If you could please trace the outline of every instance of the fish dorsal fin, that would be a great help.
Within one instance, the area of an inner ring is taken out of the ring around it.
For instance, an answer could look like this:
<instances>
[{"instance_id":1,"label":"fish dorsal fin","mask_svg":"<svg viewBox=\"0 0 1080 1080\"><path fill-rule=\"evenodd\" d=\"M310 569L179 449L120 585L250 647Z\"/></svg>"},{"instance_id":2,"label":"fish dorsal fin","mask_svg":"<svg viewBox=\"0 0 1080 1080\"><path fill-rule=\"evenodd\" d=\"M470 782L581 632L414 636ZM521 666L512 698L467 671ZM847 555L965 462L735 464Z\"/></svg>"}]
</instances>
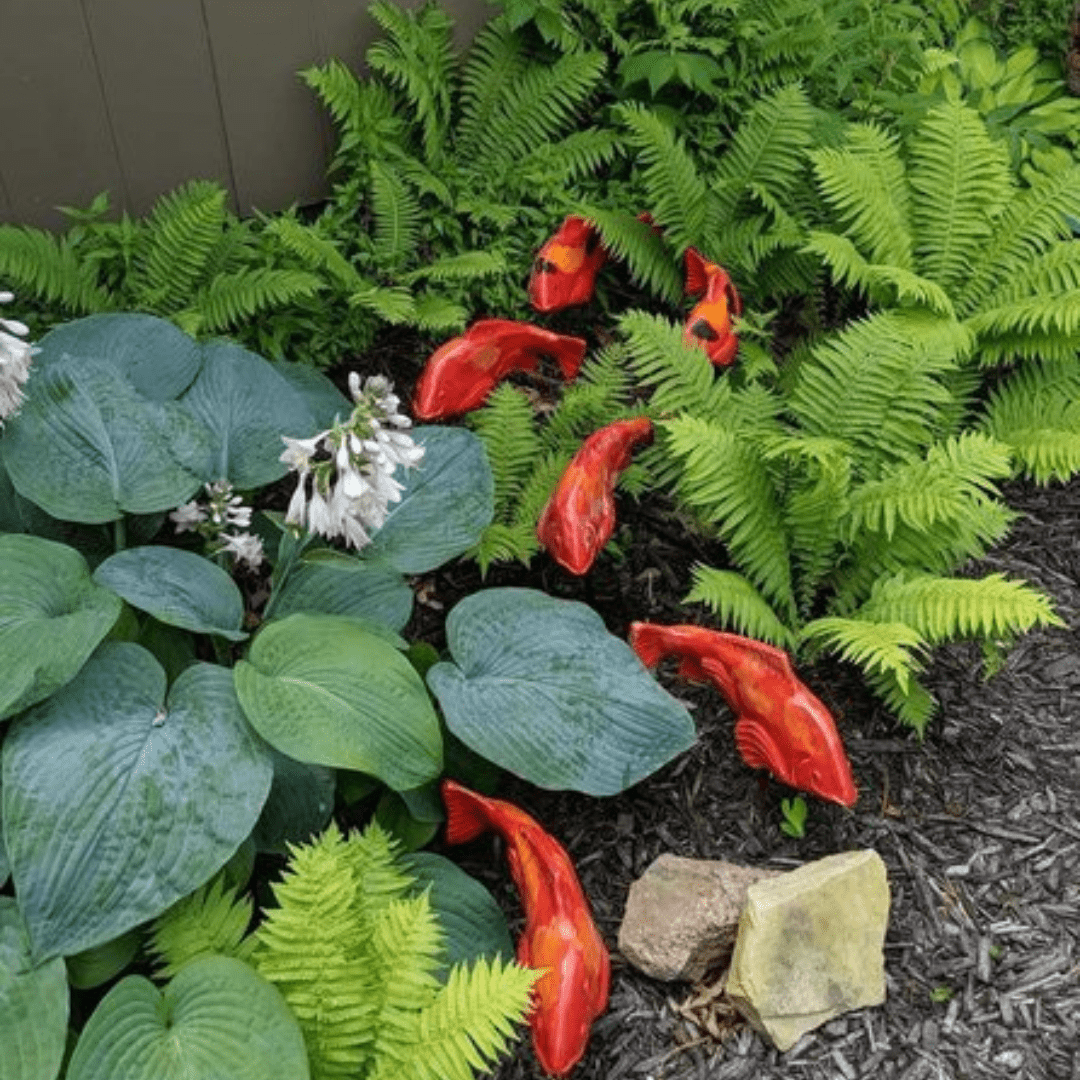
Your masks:
<instances>
[{"instance_id":1,"label":"fish dorsal fin","mask_svg":"<svg viewBox=\"0 0 1080 1080\"><path fill-rule=\"evenodd\" d=\"M787 772L780 750L771 734L761 722L743 716L736 723L734 733L737 748L745 763L752 768L764 767L779 779L784 780Z\"/></svg>"},{"instance_id":2,"label":"fish dorsal fin","mask_svg":"<svg viewBox=\"0 0 1080 1080\"><path fill-rule=\"evenodd\" d=\"M758 640L724 632L721 636L726 647L753 657L787 682L793 693L798 685L798 681L787 653L780 648Z\"/></svg>"},{"instance_id":3,"label":"fish dorsal fin","mask_svg":"<svg viewBox=\"0 0 1080 1080\"><path fill-rule=\"evenodd\" d=\"M688 296L696 296L705 292L709 282L711 265L694 247L688 247L684 253L685 273L685 280L684 293Z\"/></svg>"}]
</instances>

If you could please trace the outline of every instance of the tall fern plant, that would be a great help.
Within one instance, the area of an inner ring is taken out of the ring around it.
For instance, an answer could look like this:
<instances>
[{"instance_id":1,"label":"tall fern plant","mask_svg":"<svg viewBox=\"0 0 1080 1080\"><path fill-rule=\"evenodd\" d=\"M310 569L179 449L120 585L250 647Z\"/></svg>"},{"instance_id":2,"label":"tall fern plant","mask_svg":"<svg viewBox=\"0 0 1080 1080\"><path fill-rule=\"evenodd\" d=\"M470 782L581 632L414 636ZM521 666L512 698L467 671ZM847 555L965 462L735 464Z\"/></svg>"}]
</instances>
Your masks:
<instances>
[{"instance_id":1,"label":"tall fern plant","mask_svg":"<svg viewBox=\"0 0 1080 1080\"><path fill-rule=\"evenodd\" d=\"M965 335L944 333L937 317L920 311L879 312L801 348L785 378L718 375L701 352L683 345L680 326L638 311L622 318L629 367L653 391L648 410L658 418L659 440L646 462L726 549L726 565L697 567L688 601L704 602L725 627L806 654L829 650L857 663L896 715L921 733L933 714L934 702L917 678L930 647L949 640L976 639L991 645L1035 626L1059 623L1047 599L1023 583L993 575L977 579L957 572L1006 534L1013 515L998 495L996 483L1011 473L1012 448L985 431L953 431L945 421L955 405Z\"/></svg>"}]
</instances>

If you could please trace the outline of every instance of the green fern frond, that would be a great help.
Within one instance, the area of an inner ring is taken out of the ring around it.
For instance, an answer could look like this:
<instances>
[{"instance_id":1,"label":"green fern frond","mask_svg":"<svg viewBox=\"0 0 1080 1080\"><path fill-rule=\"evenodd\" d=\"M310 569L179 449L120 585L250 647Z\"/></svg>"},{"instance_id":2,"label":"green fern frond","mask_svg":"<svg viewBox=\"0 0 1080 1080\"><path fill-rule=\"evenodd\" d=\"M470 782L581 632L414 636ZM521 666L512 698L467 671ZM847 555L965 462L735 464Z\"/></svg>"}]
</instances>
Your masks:
<instances>
[{"instance_id":1,"label":"green fern frond","mask_svg":"<svg viewBox=\"0 0 1080 1080\"><path fill-rule=\"evenodd\" d=\"M963 518L975 507L998 494L993 481L1009 477L1012 473L1010 447L982 433L966 432L959 436L931 446L923 459L886 466L880 479L868 481L852 490L849 501L850 527L853 532L864 530L881 531L891 540L900 521L916 531L931 532L939 522Z\"/></svg>"},{"instance_id":2,"label":"green fern frond","mask_svg":"<svg viewBox=\"0 0 1080 1080\"><path fill-rule=\"evenodd\" d=\"M1066 480L1080 470L1080 363L1075 354L1066 361L1055 363L1032 363L1019 368L991 395L981 427L990 435L1008 445L1018 460L1025 475L1044 485L1053 479Z\"/></svg>"},{"instance_id":3,"label":"green fern frond","mask_svg":"<svg viewBox=\"0 0 1080 1080\"><path fill-rule=\"evenodd\" d=\"M444 936L438 920L431 910L428 895L424 893L416 897L392 901L373 917L371 943L379 988L373 996L377 1011L377 1054L385 1051L387 1033L392 1033L399 1017L424 1007L434 999L441 986L435 972L440 965L444 949Z\"/></svg>"},{"instance_id":4,"label":"green fern frond","mask_svg":"<svg viewBox=\"0 0 1080 1080\"><path fill-rule=\"evenodd\" d=\"M191 307L175 316L178 322L186 316L194 317L196 328L188 332L217 333L227 330L264 311L315 295L324 285L316 275L300 270L291 270L268 267L246 267L216 277L197 292Z\"/></svg>"},{"instance_id":5,"label":"green fern frond","mask_svg":"<svg viewBox=\"0 0 1080 1080\"><path fill-rule=\"evenodd\" d=\"M333 241L323 235L316 227L302 224L293 217L279 216L268 223L265 232L280 241L284 247L312 269L324 270L340 285L348 289L363 287L363 283L357 271L340 251Z\"/></svg>"},{"instance_id":6,"label":"green fern frond","mask_svg":"<svg viewBox=\"0 0 1080 1080\"><path fill-rule=\"evenodd\" d=\"M226 225L226 190L215 182L195 180L164 195L157 201L140 229L133 269L126 284L137 306L167 312L187 305L196 285L204 279L207 262Z\"/></svg>"},{"instance_id":7,"label":"green fern frond","mask_svg":"<svg viewBox=\"0 0 1080 1080\"><path fill-rule=\"evenodd\" d=\"M579 205L577 212L596 227L600 233L605 247L612 257L626 263L634 280L664 300L675 303L681 295L683 287L682 278L670 251L655 230L626 211L607 210L591 205Z\"/></svg>"},{"instance_id":8,"label":"green fern frond","mask_svg":"<svg viewBox=\"0 0 1080 1080\"><path fill-rule=\"evenodd\" d=\"M6 286L29 293L43 301L59 303L73 314L85 314L106 310L112 306L108 292L98 286L96 266L80 259L71 241L65 237L57 237L46 231L24 226L0 225L0 278Z\"/></svg>"},{"instance_id":9,"label":"green fern frond","mask_svg":"<svg viewBox=\"0 0 1080 1080\"><path fill-rule=\"evenodd\" d=\"M1034 255L1022 264L1002 272L995 288L987 293L983 300L982 309L991 308L1016 300L1021 300L1042 294L1052 295L1072 292L1075 304L1075 292L1080 290L1080 247L1071 238L1052 245L1046 250Z\"/></svg>"},{"instance_id":10,"label":"green fern frond","mask_svg":"<svg viewBox=\"0 0 1080 1080\"><path fill-rule=\"evenodd\" d=\"M510 163L525 157L537 146L547 141L575 116L599 82L608 61L599 50L566 54L550 65L535 64L520 74L513 84L506 86L496 107L488 116L484 129L477 132L475 146L468 157L457 156L472 177L483 180L502 173Z\"/></svg>"},{"instance_id":11,"label":"green fern frond","mask_svg":"<svg viewBox=\"0 0 1080 1080\"><path fill-rule=\"evenodd\" d=\"M370 311L391 324L407 323L415 319L416 309L414 298L411 292L403 286L382 287L372 284L366 284L349 295L349 304Z\"/></svg>"},{"instance_id":12,"label":"green fern frond","mask_svg":"<svg viewBox=\"0 0 1080 1080\"><path fill-rule=\"evenodd\" d=\"M869 263L886 264L909 271L913 269L909 192L896 138L870 123L850 126L843 149L821 149L810 153L821 194L834 206L846 223L846 230L857 248L865 252Z\"/></svg>"},{"instance_id":13,"label":"green fern frond","mask_svg":"<svg viewBox=\"0 0 1080 1080\"><path fill-rule=\"evenodd\" d=\"M560 141L545 143L513 166L514 170L524 178L539 182L549 178L565 184L597 172L612 162L623 150L623 141L617 132L593 128L589 128L571 134Z\"/></svg>"},{"instance_id":14,"label":"green fern frond","mask_svg":"<svg viewBox=\"0 0 1080 1080\"><path fill-rule=\"evenodd\" d=\"M966 315L975 312L984 299L1015 272L1023 272L1032 261L1046 250L1069 236L1065 215L1080 217L1080 165L1048 174L1038 173L1031 177L1029 187L1015 194L1001 215L995 220L993 234L975 255L967 281L960 290L956 299L957 310Z\"/></svg>"},{"instance_id":15,"label":"green fern frond","mask_svg":"<svg viewBox=\"0 0 1080 1080\"><path fill-rule=\"evenodd\" d=\"M474 40L462 71L460 96L461 118L455 130L456 157L468 161L477 155L481 140L485 137L491 121L501 107L504 96L517 84L528 66L519 37L508 29L502 19L488 22L479 32Z\"/></svg>"},{"instance_id":16,"label":"green fern frond","mask_svg":"<svg viewBox=\"0 0 1080 1080\"><path fill-rule=\"evenodd\" d=\"M991 138L980 115L958 101L948 101L930 111L917 129L917 137L912 142L908 179L913 192L912 221L917 239L916 258L920 274L953 291L966 283L971 266L992 234L991 220L1000 214L1015 192L1005 147Z\"/></svg>"},{"instance_id":17,"label":"green fern frond","mask_svg":"<svg viewBox=\"0 0 1080 1080\"><path fill-rule=\"evenodd\" d=\"M902 723L913 728L921 739L937 708L937 701L927 689L914 677L909 675L905 690L900 684L892 671L871 672L866 675L868 685Z\"/></svg>"},{"instance_id":18,"label":"green fern frond","mask_svg":"<svg viewBox=\"0 0 1080 1080\"><path fill-rule=\"evenodd\" d=\"M526 395L513 385L505 383L495 387L482 408L470 414L469 423L484 445L493 474L496 520L508 520L515 498L530 474L541 451L541 440L535 429L533 409Z\"/></svg>"},{"instance_id":19,"label":"green fern frond","mask_svg":"<svg viewBox=\"0 0 1080 1080\"><path fill-rule=\"evenodd\" d=\"M1003 575L993 574L981 579L947 578L924 574L901 574L883 578L876 582L869 598L855 616L878 622L902 622L912 627L923 639L932 644L954 639L1008 637L1036 626L1064 626L1047 598L1024 582L1006 579Z\"/></svg>"},{"instance_id":20,"label":"green fern frond","mask_svg":"<svg viewBox=\"0 0 1080 1080\"><path fill-rule=\"evenodd\" d=\"M463 306L437 294L420 291L415 297L412 321L419 329L431 332L463 331L469 319L469 312Z\"/></svg>"},{"instance_id":21,"label":"green fern frond","mask_svg":"<svg viewBox=\"0 0 1080 1080\"><path fill-rule=\"evenodd\" d=\"M546 451L576 449L580 441L599 428L631 414L627 406L630 384L629 375L621 365L622 351L616 347L609 347L588 360L583 366L577 379L567 387L557 408L549 417L541 432L541 442Z\"/></svg>"},{"instance_id":22,"label":"green fern frond","mask_svg":"<svg viewBox=\"0 0 1080 1080\"><path fill-rule=\"evenodd\" d=\"M532 525L517 522L509 524L495 521L486 527L479 541L465 553L476 561L484 578L492 563L518 561L527 566L533 556L539 549L539 543L535 535L535 521Z\"/></svg>"},{"instance_id":23,"label":"green fern frond","mask_svg":"<svg viewBox=\"0 0 1080 1080\"><path fill-rule=\"evenodd\" d=\"M447 983L433 1002L423 1008L403 1040L407 1045L397 1047L392 1057L386 1054L372 1080L473 1080L473 1069L488 1070L515 1035L513 1024L522 1022L528 1010L531 988L541 973L506 963L498 957L491 961L481 958L468 970L457 964L451 971Z\"/></svg>"},{"instance_id":24,"label":"green fern frond","mask_svg":"<svg viewBox=\"0 0 1080 1080\"><path fill-rule=\"evenodd\" d=\"M728 430L690 416L662 422L671 454L683 463L678 486L678 498L713 526L726 544L736 565L784 617L794 622L796 608L792 587L788 541L776 489L758 447L736 430Z\"/></svg>"},{"instance_id":25,"label":"green fern frond","mask_svg":"<svg viewBox=\"0 0 1080 1080\"><path fill-rule=\"evenodd\" d=\"M618 330L625 336L628 364L640 383L654 387L649 409L651 415L658 416L689 412L704 418L722 416L730 402L731 389L727 380L720 376L702 349L683 342L683 328L663 318L640 311L629 311L618 319Z\"/></svg>"},{"instance_id":26,"label":"green fern frond","mask_svg":"<svg viewBox=\"0 0 1080 1080\"><path fill-rule=\"evenodd\" d=\"M451 34L453 21L438 4L425 4L417 11L408 11L384 0L374 0L367 10L388 35L371 45L365 54L368 64L386 77L405 94L413 114L421 125L424 150L427 162L436 162L441 155L449 126L451 107L451 92L455 82L454 57Z\"/></svg>"},{"instance_id":27,"label":"green fern frond","mask_svg":"<svg viewBox=\"0 0 1080 1080\"><path fill-rule=\"evenodd\" d=\"M245 961L250 960L255 944L254 939L244 937L251 920L253 905L250 898L237 899L236 890L226 887L223 875L219 874L209 882L176 903L152 922L147 949L154 956L155 977L164 980L170 979L189 962L204 955L221 954Z\"/></svg>"},{"instance_id":28,"label":"green fern frond","mask_svg":"<svg viewBox=\"0 0 1080 1080\"><path fill-rule=\"evenodd\" d=\"M850 324L841 332L823 340L812 349L811 358L801 364L788 406L808 434L830 436L847 440L862 451L869 462L895 460L921 453L934 439L940 411L952 399L943 377L957 368L955 351L949 348L947 336L912 335L910 320L905 322L889 311Z\"/></svg>"},{"instance_id":29,"label":"green fern frond","mask_svg":"<svg viewBox=\"0 0 1080 1080\"><path fill-rule=\"evenodd\" d=\"M1080 287L1052 295L1036 295L981 310L966 321L966 326L980 336L1018 334L1025 336L1040 334L1048 337L1061 336L1076 337L1080 332Z\"/></svg>"},{"instance_id":30,"label":"green fern frond","mask_svg":"<svg viewBox=\"0 0 1080 1080\"><path fill-rule=\"evenodd\" d=\"M387 88L371 80L362 81L341 61L332 59L322 66L313 66L300 72L301 78L316 94L340 130L340 141L335 162L341 165L348 154L361 147L367 155L377 154L387 146L399 144L405 138L405 126L396 113L394 97Z\"/></svg>"},{"instance_id":31,"label":"green fern frond","mask_svg":"<svg viewBox=\"0 0 1080 1080\"><path fill-rule=\"evenodd\" d=\"M919 670L921 665L911 651L924 649L926 644L916 631L903 622L882 622L853 618L825 617L806 624L799 632L799 642L820 644L862 668L868 675L890 673L903 693L908 693L911 673Z\"/></svg>"},{"instance_id":32,"label":"green fern frond","mask_svg":"<svg viewBox=\"0 0 1080 1080\"><path fill-rule=\"evenodd\" d=\"M371 165L371 206L375 221L374 236L380 264L392 267L405 261L415 251L421 216L419 203L397 172L385 163L373 161Z\"/></svg>"},{"instance_id":33,"label":"green fern frond","mask_svg":"<svg viewBox=\"0 0 1080 1080\"><path fill-rule=\"evenodd\" d=\"M693 581L691 590L683 599L683 603L702 602L715 613L723 626L733 627L738 633L792 650L796 642L794 635L750 581L738 573L698 564L693 569Z\"/></svg>"},{"instance_id":34,"label":"green fern frond","mask_svg":"<svg viewBox=\"0 0 1080 1080\"><path fill-rule=\"evenodd\" d=\"M664 229L669 243L680 253L690 246L701 246L706 210L707 188L683 142L671 126L650 110L636 103L623 103L615 107L615 116L630 130L630 142L641 165L640 182L644 185L650 210L658 225Z\"/></svg>"},{"instance_id":35,"label":"green fern frond","mask_svg":"<svg viewBox=\"0 0 1080 1080\"><path fill-rule=\"evenodd\" d=\"M472 280L507 272L506 262L502 254L496 251L467 251L456 254L445 256L406 274L400 275L398 279L402 284L410 284L418 280L427 279L435 281L460 280Z\"/></svg>"}]
</instances>

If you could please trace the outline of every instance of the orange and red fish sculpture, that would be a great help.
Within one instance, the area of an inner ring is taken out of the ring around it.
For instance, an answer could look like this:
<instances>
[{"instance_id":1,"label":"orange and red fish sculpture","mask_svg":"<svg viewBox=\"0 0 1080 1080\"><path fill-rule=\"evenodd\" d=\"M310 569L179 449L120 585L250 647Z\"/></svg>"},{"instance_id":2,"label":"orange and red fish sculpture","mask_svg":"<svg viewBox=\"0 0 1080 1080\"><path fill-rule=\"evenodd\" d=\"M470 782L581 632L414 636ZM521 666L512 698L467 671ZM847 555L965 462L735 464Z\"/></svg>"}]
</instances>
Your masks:
<instances>
[{"instance_id":1,"label":"orange and red fish sculpture","mask_svg":"<svg viewBox=\"0 0 1080 1080\"><path fill-rule=\"evenodd\" d=\"M464 334L444 343L431 355L417 384L413 402L414 415L423 420L441 419L470 411L482 405L495 385L513 371L535 371L541 355L555 358L567 380L574 378L582 365L587 345L585 339L555 333L525 322L500 319L482 319L473 323Z\"/></svg>"},{"instance_id":2,"label":"orange and red fish sculpture","mask_svg":"<svg viewBox=\"0 0 1080 1080\"><path fill-rule=\"evenodd\" d=\"M685 253L686 282L684 291L690 296L704 295L691 311L685 324L684 341L703 347L711 362L718 366L728 366L734 362L738 349L738 340L732 328L732 315L740 315L742 311L741 299L726 271L718 265L708 261L694 248L688 248Z\"/></svg>"},{"instance_id":3,"label":"orange and red fish sculpture","mask_svg":"<svg viewBox=\"0 0 1080 1080\"><path fill-rule=\"evenodd\" d=\"M449 844L465 843L491 828L505 839L508 863L524 909L526 924L517 946L517 959L524 966L547 969L533 987L533 1008L529 1019L535 1053L546 1075L565 1078L584 1055L592 1023L607 1007L610 978L610 956L592 920L588 903L566 850L531 817L510 802L482 796L448 778L440 785L447 815L446 839Z\"/></svg>"},{"instance_id":4,"label":"orange and red fish sculpture","mask_svg":"<svg viewBox=\"0 0 1080 1080\"><path fill-rule=\"evenodd\" d=\"M630 463L633 447L653 441L653 426L646 417L613 422L596 431L585 440L561 477L538 522L536 536L556 561L571 573L581 575L586 573L613 533L615 525L614 489L619 475Z\"/></svg>"},{"instance_id":5,"label":"orange and red fish sculpture","mask_svg":"<svg viewBox=\"0 0 1080 1080\"><path fill-rule=\"evenodd\" d=\"M559 229L541 248L535 259L528 286L528 292L531 305L537 312L548 313L587 303L592 299L597 273L607 258L607 251L602 245L599 233L586 219L574 215L566 217Z\"/></svg>"},{"instance_id":6,"label":"orange and red fish sculpture","mask_svg":"<svg viewBox=\"0 0 1080 1080\"><path fill-rule=\"evenodd\" d=\"M691 625L664 626L636 621L631 624L629 643L645 665L652 668L663 657L673 655L681 659L678 675L693 681L714 683L737 715L734 740L743 759L751 768L764 767L786 784L850 808L857 801L857 789L835 722L825 705L796 677L787 654L778 648L750 638Z\"/></svg>"}]
</instances>

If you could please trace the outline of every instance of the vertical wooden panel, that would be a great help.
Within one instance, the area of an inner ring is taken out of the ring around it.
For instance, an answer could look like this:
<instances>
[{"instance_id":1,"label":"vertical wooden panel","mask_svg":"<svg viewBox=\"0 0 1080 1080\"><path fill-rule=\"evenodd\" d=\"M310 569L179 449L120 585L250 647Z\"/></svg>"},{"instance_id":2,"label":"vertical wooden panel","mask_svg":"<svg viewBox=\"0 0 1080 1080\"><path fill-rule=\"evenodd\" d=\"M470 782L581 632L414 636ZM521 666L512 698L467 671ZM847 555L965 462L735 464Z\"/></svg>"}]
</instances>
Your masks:
<instances>
[{"instance_id":1,"label":"vertical wooden panel","mask_svg":"<svg viewBox=\"0 0 1080 1080\"><path fill-rule=\"evenodd\" d=\"M0 222L9 222L14 220L14 216L12 206L3 177L2 172L0 172Z\"/></svg>"},{"instance_id":2,"label":"vertical wooden panel","mask_svg":"<svg viewBox=\"0 0 1080 1080\"><path fill-rule=\"evenodd\" d=\"M128 180L129 208L143 214L160 194L191 178L217 179L235 194L210 51L201 4L187 0L83 0L121 165ZM260 45L255 37L250 44L254 55Z\"/></svg>"},{"instance_id":3,"label":"vertical wooden panel","mask_svg":"<svg viewBox=\"0 0 1080 1080\"><path fill-rule=\"evenodd\" d=\"M322 197L329 142L329 126L314 95L301 81L296 73L316 60L319 49L312 3L297 4L295 0L203 0L240 213L247 213L253 208L276 209L295 201L310 202Z\"/></svg>"},{"instance_id":4,"label":"vertical wooden panel","mask_svg":"<svg viewBox=\"0 0 1080 1080\"><path fill-rule=\"evenodd\" d=\"M90 41L79 0L4 0L0 18L5 46L0 71L0 130L3 139L0 167L8 201L0 206L0 217L9 221L55 227L63 220L54 207L59 204L86 204L100 190L110 189L114 205L122 205L126 197L124 180L118 163Z\"/></svg>"}]
</instances>

